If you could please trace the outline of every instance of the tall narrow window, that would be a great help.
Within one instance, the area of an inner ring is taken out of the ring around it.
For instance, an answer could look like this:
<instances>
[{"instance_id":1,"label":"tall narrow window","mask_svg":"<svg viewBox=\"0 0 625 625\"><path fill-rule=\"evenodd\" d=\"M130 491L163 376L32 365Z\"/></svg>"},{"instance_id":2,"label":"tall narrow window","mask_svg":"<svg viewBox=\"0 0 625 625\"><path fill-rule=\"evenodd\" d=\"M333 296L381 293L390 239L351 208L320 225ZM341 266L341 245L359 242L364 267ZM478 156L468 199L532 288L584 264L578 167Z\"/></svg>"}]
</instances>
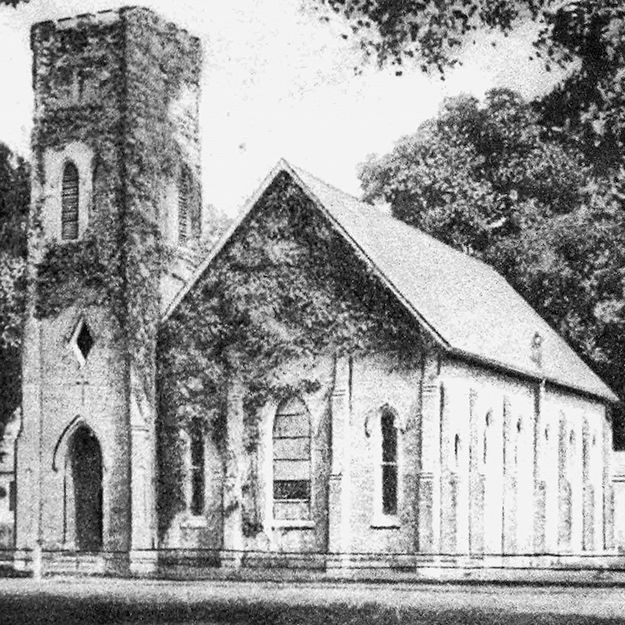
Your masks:
<instances>
[{"instance_id":1,"label":"tall narrow window","mask_svg":"<svg viewBox=\"0 0 625 625\"><path fill-rule=\"evenodd\" d=\"M491 415L490 410L486 416L485 420L485 424L483 436L483 464L486 465L488 461L488 443L489 427L491 423Z\"/></svg>"},{"instance_id":2,"label":"tall narrow window","mask_svg":"<svg viewBox=\"0 0 625 625\"><path fill-rule=\"evenodd\" d=\"M522 420L519 418L516 425L516 434L514 446L514 462L515 468L519 463L519 452L522 440Z\"/></svg>"},{"instance_id":3,"label":"tall narrow window","mask_svg":"<svg viewBox=\"0 0 625 625\"><path fill-rule=\"evenodd\" d=\"M382 415L381 420L382 466L382 512L386 515L397 515L398 476L397 465L397 430L395 426L395 417L392 412L385 410Z\"/></svg>"},{"instance_id":4,"label":"tall narrow window","mask_svg":"<svg viewBox=\"0 0 625 625\"><path fill-rule=\"evenodd\" d=\"M179 183L178 221L178 238L179 244L183 245L187 243L189 237L191 232L191 208L190 204L191 198L191 176L188 167L183 166Z\"/></svg>"},{"instance_id":5,"label":"tall narrow window","mask_svg":"<svg viewBox=\"0 0 625 625\"><path fill-rule=\"evenodd\" d=\"M79 198L79 180L78 171L75 165L71 162L66 164L63 171L62 188L62 204L61 227L61 235L63 240L72 240L78 238Z\"/></svg>"},{"instance_id":6,"label":"tall narrow window","mask_svg":"<svg viewBox=\"0 0 625 625\"><path fill-rule=\"evenodd\" d=\"M454 440L454 464L455 468L458 468L460 460L461 446L461 442L460 435L456 433Z\"/></svg>"},{"instance_id":7,"label":"tall narrow window","mask_svg":"<svg viewBox=\"0 0 625 625\"><path fill-rule=\"evenodd\" d=\"M191 467L190 465L191 483L191 503L190 507L192 514L199 515L204 512L205 502L205 455L204 434L201 422L195 421L191 430L190 445Z\"/></svg>"},{"instance_id":8,"label":"tall narrow window","mask_svg":"<svg viewBox=\"0 0 625 625\"><path fill-rule=\"evenodd\" d=\"M16 481L11 481L9 485L9 511L14 512L16 508Z\"/></svg>"},{"instance_id":9,"label":"tall narrow window","mask_svg":"<svg viewBox=\"0 0 625 625\"><path fill-rule=\"evenodd\" d=\"M308 519L310 514L311 468L311 433L309 413L301 400L293 399L279 406L275 417L273 433L273 475L274 519Z\"/></svg>"},{"instance_id":10,"label":"tall narrow window","mask_svg":"<svg viewBox=\"0 0 625 625\"><path fill-rule=\"evenodd\" d=\"M101 194L99 186L102 184L102 172L103 168L100 161L96 161L92 171L91 203L90 211L92 216L96 213L101 200Z\"/></svg>"},{"instance_id":11,"label":"tall narrow window","mask_svg":"<svg viewBox=\"0 0 625 625\"><path fill-rule=\"evenodd\" d=\"M588 435L582 437L582 471L584 480L588 480L589 478L590 457L590 453Z\"/></svg>"}]
</instances>

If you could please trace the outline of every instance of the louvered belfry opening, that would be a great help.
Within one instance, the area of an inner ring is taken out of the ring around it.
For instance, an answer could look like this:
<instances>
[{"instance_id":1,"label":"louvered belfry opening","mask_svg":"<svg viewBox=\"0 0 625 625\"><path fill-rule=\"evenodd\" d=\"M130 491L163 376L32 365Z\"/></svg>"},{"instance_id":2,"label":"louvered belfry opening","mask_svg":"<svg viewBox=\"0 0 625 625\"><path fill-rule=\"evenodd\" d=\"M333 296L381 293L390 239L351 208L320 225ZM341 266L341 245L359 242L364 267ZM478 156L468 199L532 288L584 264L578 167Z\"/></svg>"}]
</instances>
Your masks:
<instances>
[{"instance_id":1,"label":"louvered belfry opening","mask_svg":"<svg viewBox=\"0 0 625 625\"><path fill-rule=\"evenodd\" d=\"M63 171L62 190L62 203L61 234L63 240L72 240L78 238L79 197L79 179L77 167L72 163L67 163Z\"/></svg>"},{"instance_id":2,"label":"louvered belfry opening","mask_svg":"<svg viewBox=\"0 0 625 625\"><path fill-rule=\"evenodd\" d=\"M180 178L179 191L178 220L178 227L179 229L178 240L181 245L186 244L190 234L191 226L190 222L191 218L190 211L191 181L190 173L186 165L182 170Z\"/></svg>"}]
</instances>

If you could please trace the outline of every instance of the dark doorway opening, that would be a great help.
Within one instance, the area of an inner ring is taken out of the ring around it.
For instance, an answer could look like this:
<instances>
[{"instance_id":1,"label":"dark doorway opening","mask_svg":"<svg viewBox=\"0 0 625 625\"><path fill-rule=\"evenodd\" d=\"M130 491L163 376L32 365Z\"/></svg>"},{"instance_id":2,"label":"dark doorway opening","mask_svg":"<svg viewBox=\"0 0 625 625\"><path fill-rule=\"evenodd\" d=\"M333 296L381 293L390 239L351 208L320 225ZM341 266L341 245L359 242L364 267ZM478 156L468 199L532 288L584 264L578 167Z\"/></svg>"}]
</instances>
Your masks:
<instances>
[{"instance_id":1,"label":"dark doorway opening","mask_svg":"<svg viewBox=\"0 0 625 625\"><path fill-rule=\"evenodd\" d=\"M70 451L70 463L72 478L74 500L75 522L75 546L82 551L99 551L102 547L102 457L100 445L93 432L89 428L82 426L72 436Z\"/></svg>"}]
</instances>

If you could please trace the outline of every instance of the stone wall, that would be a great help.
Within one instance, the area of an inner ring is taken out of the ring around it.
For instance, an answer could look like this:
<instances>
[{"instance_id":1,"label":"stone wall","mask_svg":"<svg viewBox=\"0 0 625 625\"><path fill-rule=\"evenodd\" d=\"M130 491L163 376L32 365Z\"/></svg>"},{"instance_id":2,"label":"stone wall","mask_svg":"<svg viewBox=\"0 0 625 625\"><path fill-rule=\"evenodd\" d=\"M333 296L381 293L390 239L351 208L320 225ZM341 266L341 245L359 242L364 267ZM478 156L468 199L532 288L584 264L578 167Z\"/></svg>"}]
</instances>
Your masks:
<instances>
[{"instance_id":1,"label":"stone wall","mask_svg":"<svg viewBox=\"0 0 625 625\"><path fill-rule=\"evenodd\" d=\"M612 486L609 501L613 508L614 541L619 552L621 553L625 552L625 452L621 451L614 454Z\"/></svg>"},{"instance_id":2,"label":"stone wall","mask_svg":"<svg viewBox=\"0 0 625 625\"><path fill-rule=\"evenodd\" d=\"M302 398L311 414L314 432L313 455L313 514L310 522L283 524L272 519L272 429L276 405L266 405L261 412L259 446L251 453L233 439L244 430L242 414L232 407L228 417L230 432L219 463L212 461L206 477L211 493L223 489L227 510L220 499L208 499L207 518L195 544L222 547L230 552L256 552L324 554L341 559L342 567L351 558L427 553L483 556L599 552L609 550L610 519L604 509L606 475L610 474L605 407L597 401L542 385L432 355L424 356L422 366L402 367L385 355L341 359L323 358L311 363L295 363L282 375L287 382L312 373L322 383L318 391ZM397 416L399 481L398 514L386 517L381 511L379 418L384 408L391 408ZM260 469L256 474L262 531L254 536L244 536L241 529L246 477L254 462ZM167 547L190 546L192 542L169 540ZM208 521L222 514L224 526Z\"/></svg>"},{"instance_id":3,"label":"stone wall","mask_svg":"<svg viewBox=\"0 0 625 625\"><path fill-rule=\"evenodd\" d=\"M237 431L246 437L241 409L231 402L228 417L229 434L225 444L221 466L209 459L206 472L207 493L223 492L223 498L207 496L207 508L203 519L192 518L188 512L178 515L169 530L165 544L167 548L190 546L191 542L181 537L196 534L196 546L222 546L227 550L323 553L330 552L412 552L416 544L415 503L417 444L417 414L420 388L418 368L406 370L390 358L381 355L374 357L335 360L329 356L311 361L294 363L279 374L277 379L286 384L296 381L300 375L312 376L320 382L319 389L302 397L311 417L312 431L311 459L312 463L311 520L283 521L272 518L272 429L277 406L273 401L262 408L258 416L259 430L258 444L247 448L235 440ZM397 414L399 481L398 514L385 518L381 511L380 442L379 429L380 412L386 406ZM262 532L251 536L243 536L241 513L250 507L243 493L256 488L255 498ZM209 455L217 450L208 435ZM217 520L222 515L223 528Z\"/></svg>"},{"instance_id":4,"label":"stone wall","mask_svg":"<svg viewBox=\"0 0 625 625\"><path fill-rule=\"evenodd\" d=\"M604 502L608 485L605 477L610 471L611 443L605 407L599 401L530 381L515 380L512 376L498 375L478 367L449 362L442 370L441 379L445 394L450 396L448 409L443 411L443 466L455 466L456 458L450 441L457 433L461 439L458 470L447 469L448 477L443 483L460 483L460 501L453 510L442 510L444 534L469 537L455 542L458 552L511 553L524 554L599 551L611 548L604 534L610 523L604 522ZM470 449L462 449L465 440Z\"/></svg>"}]
</instances>

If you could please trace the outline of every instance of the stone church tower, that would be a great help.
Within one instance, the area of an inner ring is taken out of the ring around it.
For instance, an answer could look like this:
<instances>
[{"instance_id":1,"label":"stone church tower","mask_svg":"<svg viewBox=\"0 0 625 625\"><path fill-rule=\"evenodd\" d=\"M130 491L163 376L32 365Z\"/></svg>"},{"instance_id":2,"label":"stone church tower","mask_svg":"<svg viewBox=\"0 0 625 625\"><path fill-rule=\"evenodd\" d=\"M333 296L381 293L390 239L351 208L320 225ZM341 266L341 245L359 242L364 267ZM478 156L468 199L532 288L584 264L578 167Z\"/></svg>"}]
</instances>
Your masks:
<instances>
[{"instance_id":1,"label":"stone church tower","mask_svg":"<svg viewBox=\"0 0 625 625\"><path fill-rule=\"evenodd\" d=\"M33 76L35 111L33 138L33 199L29 243L30 267L23 359L23 420L18 440L16 545L21 565L33 568L65 551L97 552L104 570L144 572L152 568L156 543L155 477L155 350L157 327L168 296L185 277L201 224L200 161L198 112L201 53L199 40L142 8L127 8L36 25L32 28Z\"/></svg>"}]
</instances>

